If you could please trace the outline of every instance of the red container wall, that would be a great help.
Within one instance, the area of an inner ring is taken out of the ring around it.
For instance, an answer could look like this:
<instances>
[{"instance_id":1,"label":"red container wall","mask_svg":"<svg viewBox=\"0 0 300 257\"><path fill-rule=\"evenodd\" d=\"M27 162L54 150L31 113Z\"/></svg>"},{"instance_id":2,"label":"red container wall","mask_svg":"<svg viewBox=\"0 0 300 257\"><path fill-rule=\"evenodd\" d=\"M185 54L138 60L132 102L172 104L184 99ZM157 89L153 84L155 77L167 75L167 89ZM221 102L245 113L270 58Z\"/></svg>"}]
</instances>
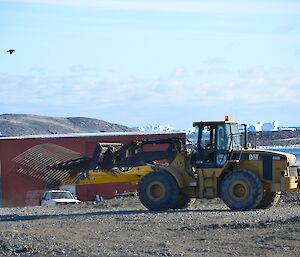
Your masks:
<instances>
[{"instance_id":1,"label":"red container wall","mask_svg":"<svg viewBox=\"0 0 300 257\"><path fill-rule=\"evenodd\" d=\"M28 191L42 190L46 190L46 183L12 172L14 168L14 164L13 159L31 147L41 144L49 143L56 144L80 153L86 156L91 157L95 147L96 143L100 142L107 143L121 143L126 144L138 140L148 139L177 138L181 138L185 140L185 134L181 133L143 134L136 133L128 134L129 133L114 135L101 135L80 137L56 136L58 137L20 138L0 138L0 161L1 181L0 185L2 185L0 196L2 195L2 199L0 199L0 207L24 206L26 203L26 196ZM110 184L110 186L96 185L91 185L87 186L87 192L92 192L87 194L86 198L94 192L104 196L112 196L112 193L121 188L125 191L129 191L132 190L132 185L125 183L122 185L116 184L117 185ZM116 189L113 188L114 185Z\"/></svg>"}]
</instances>

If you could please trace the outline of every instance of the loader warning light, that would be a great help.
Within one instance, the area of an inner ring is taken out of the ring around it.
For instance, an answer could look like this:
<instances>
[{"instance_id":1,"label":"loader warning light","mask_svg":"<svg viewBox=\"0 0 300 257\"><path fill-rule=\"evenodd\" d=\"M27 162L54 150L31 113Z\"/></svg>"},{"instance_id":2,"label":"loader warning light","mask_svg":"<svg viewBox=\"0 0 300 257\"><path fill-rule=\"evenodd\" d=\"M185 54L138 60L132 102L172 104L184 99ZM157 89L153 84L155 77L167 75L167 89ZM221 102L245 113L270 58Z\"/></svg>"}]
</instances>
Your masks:
<instances>
[{"instance_id":1,"label":"loader warning light","mask_svg":"<svg viewBox=\"0 0 300 257\"><path fill-rule=\"evenodd\" d=\"M225 115L225 121L229 121L229 116L227 115Z\"/></svg>"}]
</instances>

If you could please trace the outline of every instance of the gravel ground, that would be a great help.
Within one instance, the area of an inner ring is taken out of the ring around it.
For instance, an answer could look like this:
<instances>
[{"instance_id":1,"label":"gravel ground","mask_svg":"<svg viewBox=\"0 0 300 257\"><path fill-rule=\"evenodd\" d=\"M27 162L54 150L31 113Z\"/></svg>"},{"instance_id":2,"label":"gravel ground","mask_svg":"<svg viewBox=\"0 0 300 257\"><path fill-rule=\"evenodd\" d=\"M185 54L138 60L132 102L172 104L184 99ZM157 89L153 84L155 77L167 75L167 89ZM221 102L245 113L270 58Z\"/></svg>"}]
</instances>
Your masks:
<instances>
[{"instance_id":1,"label":"gravel ground","mask_svg":"<svg viewBox=\"0 0 300 257\"><path fill-rule=\"evenodd\" d=\"M85 204L74 206L5 208L0 209L0 256L7 256L157 256L230 256L234 255L243 256L300 256L300 194L282 196L279 205L268 210L241 212L235 212L228 209L220 199L208 200L198 200L186 210L178 210L166 212L150 212L144 208L136 197L107 200L96 204Z\"/></svg>"}]
</instances>

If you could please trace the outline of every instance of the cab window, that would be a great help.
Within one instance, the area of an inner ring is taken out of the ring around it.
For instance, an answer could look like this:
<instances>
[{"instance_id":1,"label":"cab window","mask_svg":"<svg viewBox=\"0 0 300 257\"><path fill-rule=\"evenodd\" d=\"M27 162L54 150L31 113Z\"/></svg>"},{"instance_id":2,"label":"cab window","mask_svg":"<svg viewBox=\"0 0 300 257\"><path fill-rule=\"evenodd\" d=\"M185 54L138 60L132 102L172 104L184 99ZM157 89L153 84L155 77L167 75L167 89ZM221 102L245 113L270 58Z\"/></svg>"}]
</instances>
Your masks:
<instances>
[{"instance_id":1,"label":"cab window","mask_svg":"<svg viewBox=\"0 0 300 257\"><path fill-rule=\"evenodd\" d=\"M225 126L218 126L217 131L217 149L220 150L226 150L227 143L226 140L226 135Z\"/></svg>"},{"instance_id":2,"label":"cab window","mask_svg":"<svg viewBox=\"0 0 300 257\"><path fill-rule=\"evenodd\" d=\"M198 142L194 149L195 149L193 153L192 160L193 165L196 167L215 166L215 159L216 137L216 126L200 126L197 128L198 134L199 132L198 137L197 143Z\"/></svg>"}]
</instances>

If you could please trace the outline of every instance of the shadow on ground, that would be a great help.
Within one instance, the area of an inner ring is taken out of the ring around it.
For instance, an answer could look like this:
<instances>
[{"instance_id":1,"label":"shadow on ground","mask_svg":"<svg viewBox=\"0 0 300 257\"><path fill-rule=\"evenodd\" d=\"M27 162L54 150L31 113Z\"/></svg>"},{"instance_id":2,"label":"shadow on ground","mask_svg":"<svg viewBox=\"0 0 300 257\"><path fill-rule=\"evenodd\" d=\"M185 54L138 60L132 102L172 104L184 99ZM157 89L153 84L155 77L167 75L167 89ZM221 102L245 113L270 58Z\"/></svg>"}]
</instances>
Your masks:
<instances>
[{"instance_id":1,"label":"shadow on ground","mask_svg":"<svg viewBox=\"0 0 300 257\"><path fill-rule=\"evenodd\" d=\"M82 213L57 214L53 214L31 215L16 215L18 214L2 215L0 217L0 222L15 221L16 221L39 220L53 218L64 218L87 217L92 216L115 215L124 215L147 214L160 214L183 213L199 213L222 212L232 212L232 210L216 209L213 209L209 210L178 210L164 211L156 212L158 211L140 210L123 210L105 211L101 211Z\"/></svg>"}]
</instances>

